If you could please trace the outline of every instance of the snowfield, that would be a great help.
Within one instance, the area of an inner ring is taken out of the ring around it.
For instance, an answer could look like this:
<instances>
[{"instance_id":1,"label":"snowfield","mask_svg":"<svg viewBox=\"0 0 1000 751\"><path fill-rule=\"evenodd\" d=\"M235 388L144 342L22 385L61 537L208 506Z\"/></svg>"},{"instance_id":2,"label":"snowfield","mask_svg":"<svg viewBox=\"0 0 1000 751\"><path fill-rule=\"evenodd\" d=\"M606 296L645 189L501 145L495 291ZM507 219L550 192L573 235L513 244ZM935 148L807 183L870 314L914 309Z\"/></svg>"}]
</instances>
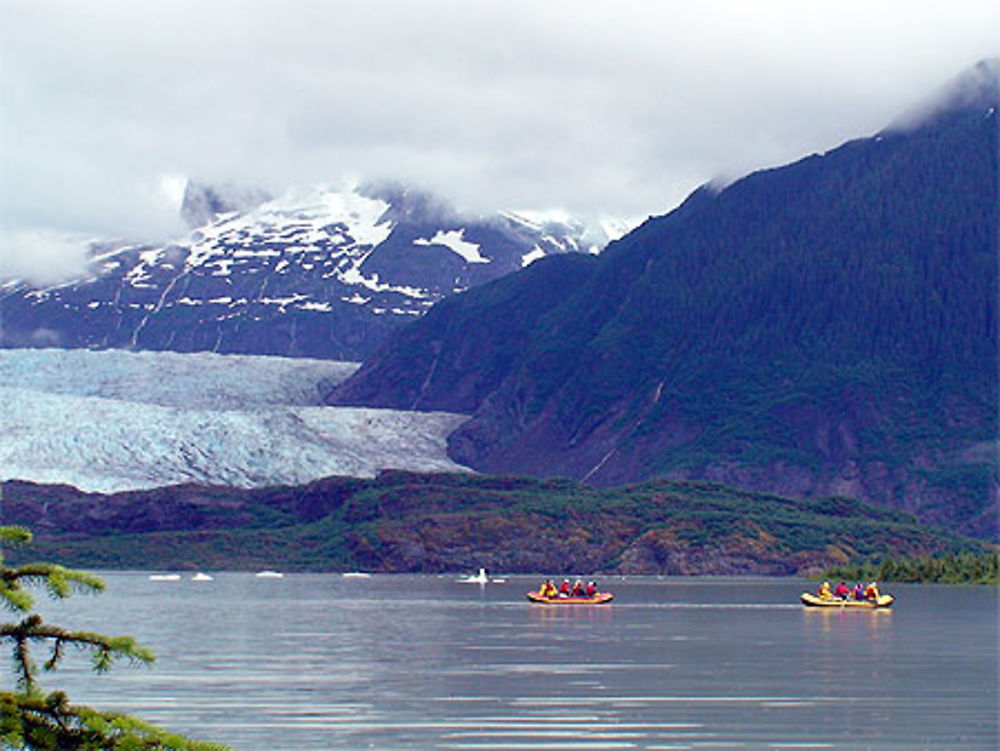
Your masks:
<instances>
[{"instance_id":1,"label":"snowfield","mask_svg":"<svg viewBox=\"0 0 1000 751\"><path fill-rule=\"evenodd\" d=\"M446 457L446 436L466 419L464 415L318 406L325 391L354 372L357 364L269 357L143 352L67 350L0 350L0 478L70 484L87 491L111 492L190 482L248 487L302 483L330 475L371 476L386 468L434 471L466 471Z\"/></svg>"}]
</instances>

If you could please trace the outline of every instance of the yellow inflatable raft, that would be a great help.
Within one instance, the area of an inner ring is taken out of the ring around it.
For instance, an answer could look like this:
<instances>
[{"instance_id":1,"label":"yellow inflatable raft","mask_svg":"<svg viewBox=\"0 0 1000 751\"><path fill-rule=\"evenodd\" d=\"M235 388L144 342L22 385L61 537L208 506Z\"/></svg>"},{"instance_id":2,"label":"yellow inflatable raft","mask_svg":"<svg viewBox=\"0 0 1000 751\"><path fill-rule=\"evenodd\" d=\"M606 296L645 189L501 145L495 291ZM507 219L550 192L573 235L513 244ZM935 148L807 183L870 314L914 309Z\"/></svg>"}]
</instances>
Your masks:
<instances>
[{"instance_id":1,"label":"yellow inflatable raft","mask_svg":"<svg viewBox=\"0 0 1000 751\"><path fill-rule=\"evenodd\" d=\"M858 608L865 609L888 608L894 603L894 597L890 594L880 595L875 601L866 599L862 600L829 598L823 598L810 593L803 593L800 597L803 605L811 607L842 608Z\"/></svg>"}]
</instances>

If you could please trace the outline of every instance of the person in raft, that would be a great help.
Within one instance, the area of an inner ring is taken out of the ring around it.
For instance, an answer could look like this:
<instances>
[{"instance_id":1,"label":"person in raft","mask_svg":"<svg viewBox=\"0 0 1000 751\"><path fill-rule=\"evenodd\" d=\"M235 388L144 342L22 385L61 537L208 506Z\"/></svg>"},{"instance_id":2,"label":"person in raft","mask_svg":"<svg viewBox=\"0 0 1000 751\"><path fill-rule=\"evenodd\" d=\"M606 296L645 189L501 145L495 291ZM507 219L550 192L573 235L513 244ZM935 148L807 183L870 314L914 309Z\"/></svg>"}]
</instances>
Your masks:
<instances>
[{"instance_id":1,"label":"person in raft","mask_svg":"<svg viewBox=\"0 0 1000 751\"><path fill-rule=\"evenodd\" d=\"M588 597L594 597L597 592L596 582L590 581L587 585L585 589L585 595Z\"/></svg>"},{"instance_id":2,"label":"person in raft","mask_svg":"<svg viewBox=\"0 0 1000 751\"><path fill-rule=\"evenodd\" d=\"M560 586L559 591L559 597L569 597L571 594L571 587L570 583L568 579L564 579Z\"/></svg>"},{"instance_id":3,"label":"person in raft","mask_svg":"<svg viewBox=\"0 0 1000 751\"><path fill-rule=\"evenodd\" d=\"M849 589L844 581L840 581L834 591L834 598L844 600L849 599L851 594L851 590Z\"/></svg>"},{"instance_id":4,"label":"person in raft","mask_svg":"<svg viewBox=\"0 0 1000 751\"><path fill-rule=\"evenodd\" d=\"M878 587L876 582L872 581L865 589L865 598L872 601L877 601L880 595Z\"/></svg>"},{"instance_id":5,"label":"person in raft","mask_svg":"<svg viewBox=\"0 0 1000 751\"><path fill-rule=\"evenodd\" d=\"M820 586L818 590L818 594L819 598L824 599L832 599L833 596L831 590L830 585L828 581L824 581Z\"/></svg>"},{"instance_id":6,"label":"person in raft","mask_svg":"<svg viewBox=\"0 0 1000 751\"><path fill-rule=\"evenodd\" d=\"M577 579L573 585L572 596L575 597L581 597L585 596L585 588L583 583L581 579Z\"/></svg>"},{"instance_id":7,"label":"person in raft","mask_svg":"<svg viewBox=\"0 0 1000 751\"><path fill-rule=\"evenodd\" d=\"M542 585L539 590L539 594L543 597L548 598L554 598L558 596L558 592L552 580L548 578Z\"/></svg>"},{"instance_id":8,"label":"person in raft","mask_svg":"<svg viewBox=\"0 0 1000 751\"><path fill-rule=\"evenodd\" d=\"M859 601L865 599L865 588L859 581L854 588L854 599Z\"/></svg>"}]
</instances>

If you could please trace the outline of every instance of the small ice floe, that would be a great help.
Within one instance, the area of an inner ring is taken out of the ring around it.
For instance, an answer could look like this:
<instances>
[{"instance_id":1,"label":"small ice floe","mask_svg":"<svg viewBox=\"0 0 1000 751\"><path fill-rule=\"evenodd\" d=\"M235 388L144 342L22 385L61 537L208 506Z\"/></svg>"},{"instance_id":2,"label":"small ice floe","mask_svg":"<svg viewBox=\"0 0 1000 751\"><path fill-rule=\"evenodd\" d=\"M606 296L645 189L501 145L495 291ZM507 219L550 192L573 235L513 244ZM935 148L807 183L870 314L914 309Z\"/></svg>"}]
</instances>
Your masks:
<instances>
[{"instance_id":1,"label":"small ice floe","mask_svg":"<svg viewBox=\"0 0 1000 751\"><path fill-rule=\"evenodd\" d=\"M191 578L192 581L213 581L213 577L209 575L202 572L198 572L193 576Z\"/></svg>"},{"instance_id":2,"label":"small ice floe","mask_svg":"<svg viewBox=\"0 0 1000 751\"><path fill-rule=\"evenodd\" d=\"M342 575L343 578L370 578L371 574L366 572L352 571L350 572L344 572Z\"/></svg>"},{"instance_id":3,"label":"small ice floe","mask_svg":"<svg viewBox=\"0 0 1000 751\"><path fill-rule=\"evenodd\" d=\"M477 574L460 579L459 582L466 583L484 584L489 583L504 583L506 580L502 578L490 578L485 568L480 568Z\"/></svg>"},{"instance_id":4,"label":"small ice floe","mask_svg":"<svg viewBox=\"0 0 1000 751\"><path fill-rule=\"evenodd\" d=\"M265 570L255 573L256 578L272 578L276 579L285 577L284 574L280 572L271 570Z\"/></svg>"},{"instance_id":5,"label":"small ice floe","mask_svg":"<svg viewBox=\"0 0 1000 751\"><path fill-rule=\"evenodd\" d=\"M152 574L147 577L151 581L177 581L181 578L179 574Z\"/></svg>"}]
</instances>

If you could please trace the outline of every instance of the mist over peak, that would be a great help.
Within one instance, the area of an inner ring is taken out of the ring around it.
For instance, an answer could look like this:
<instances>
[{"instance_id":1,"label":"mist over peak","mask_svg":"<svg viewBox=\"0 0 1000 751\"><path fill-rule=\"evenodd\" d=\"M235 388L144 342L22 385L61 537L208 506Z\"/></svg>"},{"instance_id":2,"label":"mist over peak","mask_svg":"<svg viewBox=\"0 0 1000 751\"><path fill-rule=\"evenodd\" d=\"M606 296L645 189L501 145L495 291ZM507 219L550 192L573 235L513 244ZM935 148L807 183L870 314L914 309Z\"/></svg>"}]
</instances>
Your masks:
<instances>
[{"instance_id":1,"label":"mist over peak","mask_svg":"<svg viewBox=\"0 0 1000 751\"><path fill-rule=\"evenodd\" d=\"M41 285L55 284L84 276L87 271L90 253L90 246L95 238L77 233L63 232L41 228L0 229L0 281L22 279Z\"/></svg>"},{"instance_id":2,"label":"mist over peak","mask_svg":"<svg viewBox=\"0 0 1000 751\"><path fill-rule=\"evenodd\" d=\"M937 122L963 113L980 111L986 113L1000 106L1000 57L990 57L982 60L964 71L940 88L932 95L896 119L887 130L908 130Z\"/></svg>"},{"instance_id":3,"label":"mist over peak","mask_svg":"<svg viewBox=\"0 0 1000 751\"><path fill-rule=\"evenodd\" d=\"M954 108L974 109L996 107L1000 102L1000 57L993 57L980 61L955 79L950 88L951 93L947 101L948 105Z\"/></svg>"},{"instance_id":4,"label":"mist over peak","mask_svg":"<svg viewBox=\"0 0 1000 751\"><path fill-rule=\"evenodd\" d=\"M271 195L262 189L239 186L232 183L214 184L188 180L186 184L180 209L180 214L190 228L194 228L211 223L221 214L229 212L250 210L271 199Z\"/></svg>"}]
</instances>

